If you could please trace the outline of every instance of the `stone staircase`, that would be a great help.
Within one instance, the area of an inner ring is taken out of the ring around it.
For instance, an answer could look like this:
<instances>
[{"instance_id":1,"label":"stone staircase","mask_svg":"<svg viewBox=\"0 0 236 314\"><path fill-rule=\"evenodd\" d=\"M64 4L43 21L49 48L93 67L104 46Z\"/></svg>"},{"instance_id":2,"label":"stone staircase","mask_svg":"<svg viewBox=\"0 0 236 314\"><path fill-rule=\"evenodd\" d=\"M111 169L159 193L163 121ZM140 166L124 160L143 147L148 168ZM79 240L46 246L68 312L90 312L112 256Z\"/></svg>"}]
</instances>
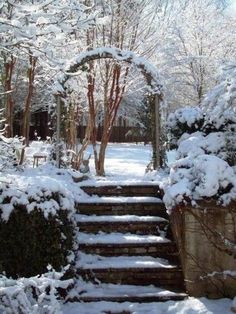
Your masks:
<instances>
[{"instance_id":1,"label":"stone staircase","mask_svg":"<svg viewBox=\"0 0 236 314\"><path fill-rule=\"evenodd\" d=\"M92 196L101 196L92 198L87 202L78 204L77 222L79 227L78 239L79 245L77 260L78 275L84 283L82 287L78 287L78 294L71 298L85 302L95 301L136 302L157 302L171 300L181 300L187 297L185 290L183 275L176 245L173 241L168 218L162 199L162 192L156 185L127 185L117 186L113 185L96 187L90 186L82 187L85 192Z\"/></svg>"}]
</instances>

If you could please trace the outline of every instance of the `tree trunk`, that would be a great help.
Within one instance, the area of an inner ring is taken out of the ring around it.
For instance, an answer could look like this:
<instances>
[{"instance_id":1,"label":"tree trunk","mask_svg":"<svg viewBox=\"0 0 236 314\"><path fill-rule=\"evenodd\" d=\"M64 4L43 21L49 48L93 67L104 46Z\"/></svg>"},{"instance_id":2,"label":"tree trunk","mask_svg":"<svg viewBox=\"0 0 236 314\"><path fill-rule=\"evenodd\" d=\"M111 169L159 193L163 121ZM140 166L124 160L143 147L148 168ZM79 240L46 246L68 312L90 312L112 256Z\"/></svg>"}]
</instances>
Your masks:
<instances>
[{"instance_id":1,"label":"tree trunk","mask_svg":"<svg viewBox=\"0 0 236 314\"><path fill-rule=\"evenodd\" d=\"M71 104L69 107L67 115L67 127L66 132L67 138L66 142L68 146L69 149L74 150L76 151L77 131L76 118L77 118L75 110L75 106Z\"/></svg>"},{"instance_id":2,"label":"tree trunk","mask_svg":"<svg viewBox=\"0 0 236 314\"><path fill-rule=\"evenodd\" d=\"M4 90L6 94L6 110L5 135L7 137L13 137L13 114L14 104L12 96L12 77L15 64L16 60L12 55L10 59L10 60L7 61L4 66L5 66L5 81Z\"/></svg>"},{"instance_id":3,"label":"tree trunk","mask_svg":"<svg viewBox=\"0 0 236 314\"><path fill-rule=\"evenodd\" d=\"M27 74L28 74L28 91L26 99L25 104L23 115L23 121L22 136L23 136L25 140L24 141L27 147L29 144L29 130L30 122L31 104L33 95L34 87L35 70L36 68L37 58L30 55L29 58L29 66Z\"/></svg>"},{"instance_id":4,"label":"tree trunk","mask_svg":"<svg viewBox=\"0 0 236 314\"><path fill-rule=\"evenodd\" d=\"M105 159L105 154L106 150L112 131L112 127L114 124L120 104L124 93L126 84L126 80L128 75L129 68L127 67L124 74L124 80L121 88L120 86L121 68L119 64L115 64L114 66L112 79L109 96L105 94L104 105L104 113L103 132L100 147L99 154L97 159L95 163L96 174L100 176L105 176L105 165L104 167Z\"/></svg>"},{"instance_id":5,"label":"tree trunk","mask_svg":"<svg viewBox=\"0 0 236 314\"><path fill-rule=\"evenodd\" d=\"M101 143L99 153L99 157L96 167L96 174L99 176L105 176L105 154L108 142L108 140L103 140Z\"/></svg>"},{"instance_id":6,"label":"tree trunk","mask_svg":"<svg viewBox=\"0 0 236 314\"><path fill-rule=\"evenodd\" d=\"M29 131L30 123L31 103L33 95L34 85L35 72L37 60L37 58L30 55L29 58L29 66L27 74L28 74L28 91L25 103L25 106L23 114L23 120L22 135L24 138L24 142L25 146L29 146ZM21 155L19 164L22 165L24 160L25 151L24 147L21 152Z\"/></svg>"}]
</instances>

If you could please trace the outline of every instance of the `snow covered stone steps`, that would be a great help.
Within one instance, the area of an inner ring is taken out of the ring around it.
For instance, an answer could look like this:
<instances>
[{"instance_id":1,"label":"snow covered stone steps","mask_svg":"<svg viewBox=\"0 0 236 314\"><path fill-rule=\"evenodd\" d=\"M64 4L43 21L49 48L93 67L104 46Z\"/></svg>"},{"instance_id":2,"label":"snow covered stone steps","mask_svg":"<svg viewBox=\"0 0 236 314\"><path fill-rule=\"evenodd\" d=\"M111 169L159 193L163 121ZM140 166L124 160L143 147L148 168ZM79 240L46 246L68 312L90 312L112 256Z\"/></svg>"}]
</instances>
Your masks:
<instances>
[{"instance_id":1,"label":"snow covered stone steps","mask_svg":"<svg viewBox=\"0 0 236 314\"><path fill-rule=\"evenodd\" d=\"M168 260L160 258L155 258L151 256L125 256L107 257L79 252L77 262L78 275L85 279L96 282L97 280L103 283L111 283L115 284L117 283L131 285L147 285L154 284L166 288L179 289L183 289L182 282L183 282L182 271L180 267L169 262Z\"/></svg>"},{"instance_id":2,"label":"snow covered stone steps","mask_svg":"<svg viewBox=\"0 0 236 314\"><path fill-rule=\"evenodd\" d=\"M181 292L175 292L168 290L158 288L152 285L147 286L129 285L107 284L93 284L78 280L77 287L73 290L72 294L71 291L67 299L71 301L94 302L104 301L113 302L120 302L118 303L127 302L147 303L152 302L162 302L170 300L182 300L186 298L188 294Z\"/></svg>"},{"instance_id":3,"label":"snow covered stone steps","mask_svg":"<svg viewBox=\"0 0 236 314\"><path fill-rule=\"evenodd\" d=\"M159 188L156 184L153 184L149 183L151 184L139 185L110 185L88 186L81 186L81 187L87 194L91 195L106 196L110 196L114 195L118 196L151 196L158 197L162 199L163 195L163 190Z\"/></svg>"},{"instance_id":4,"label":"snow covered stone steps","mask_svg":"<svg viewBox=\"0 0 236 314\"><path fill-rule=\"evenodd\" d=\"M160 258L156 258L149 256L127 256L107 257L91 254L86 254L79 251L77 258L78 263L78 267L84 269L103 269L114 268L118 269L131 268L159 268L176 269L177 266L169 263L166 259Z\"/></svg>"},{"instance_id":5,"label":"snow covered stone steps","mask_svg":"<svg viewBox=\"0 0 236 314\"><path fill-rule=\"evenodd\" d=\"M162 201L162 194L158 186L141 184L134 186L117 186L113 185L107 186L83 187L91 196L77 204L78 213L76 218L79 229L78 236L79 247L76 266L78 277L90 284L94 284L94 293L90 295L86 289L77 297L82 301L89 302L95 301L130 302L151 302L156 301L179 300L186 297L182 270L180 264L177 248L173 240L168 214ZM104 285L138 287L136 292L109 293ZM161 294L156 291L148 294L146 288L150 285L156 286L156 289L167 289L178 293ZM103 292L99 295L99 291L104 288Z\"/></svg>"},{"instance_id":6,"label":"snow covered stone steps","mask_svg":"<svg viewBox=\"0 0 236 314\"><path fill-rule=\"evenodd\" d=\"M178 254L176 244L172 242L165 242L161 243L155 242L151 243L145 242L135 242L133 243L83 243L79 245L79 249L83 252L89 254L95 254L105 256L121 256L119 255L126 256L134 256L147 255L155 257L158 256L162 258L168 259L171 263L177 263L179 262L178 258Z\"/></svg>"},{"instance_id":7,"label":"snow covered stone steps","mask_svg":"<svg viewBox=\"0 0 236 314\"><path fill-rule=\"evenodd\" d=\"M160 217L150 216L143 216L125 215L115 216L117 215L111 216L97 216L77 215L76 219L79 226L80 231L83 232L92 233L96 234L100 232L124 232L122 233L130 232L140 234L147 234L160 235L163 230L165 230L169 222L165 219Z\"/></svg>"},{"instance_id":8,"label":"snow covered stone steps","mask_svg":"<svg viewBox=\"0 0 236 314\"><path fill-rule=\"evenodd\" d=\"M77 214L76 217L77 222L81 223L86 222L107 222L105 223L112 222L117 222L122 223L127 221L132 222L168 222L168 220L164 218L155 216L147 216L127 215L103 215L105 216L99 215L101 216L93 215L89 215Z\"/></svg>"},{"instance_id":9,"label":"snow covered stone steps","mask_svg":"<svg viewBox=\"0 0 236 314\"><path fill-rule=\"evenodd\" d=\"M96 216L103 215L101 216L108 215L125 215L148 216L153 216L165 218L169 218L168 217L165 206L159 198L136 198L138 197L132 198L127 199L122 197L107 197L99 199L97 198L92 198L85 203L77 203L76 206L77 209L80 214L89 215L98 215Z\"/></svg>"},{"instance_id":10,"label":"snow covered stone steps","mask_svg":"<svg viewBox=\"0 0 236 314\"><path fill-rule=\"evenodd\" d=\"M84 244L95 244L101 243L106 244L110 243L111 244L121 243L119 244L136 243L147 243L151 244L156 243L169 243L172 241L163 236L151 235L138 235L130 233L105 233L101 232L98 234L78 232L78 241L79 245Z\"/></svg>"},{"instance_id":11,"label":"snow covered stone steps","mask_svg":"<svg viewBox=\"0 0 236 314\"><path fill-rule=\"evenodd\" d=\"M82 268L78 269L78 275L87 280L94 282L99 281L103 283L123 284L132 285L143 285L143 286L152 284L163 288L170 289L176 291L184 291L183 278L181 269L177 267L170 268L156 267L142 267L110 268L91 268Z\"/></svg>"}]
</instances>

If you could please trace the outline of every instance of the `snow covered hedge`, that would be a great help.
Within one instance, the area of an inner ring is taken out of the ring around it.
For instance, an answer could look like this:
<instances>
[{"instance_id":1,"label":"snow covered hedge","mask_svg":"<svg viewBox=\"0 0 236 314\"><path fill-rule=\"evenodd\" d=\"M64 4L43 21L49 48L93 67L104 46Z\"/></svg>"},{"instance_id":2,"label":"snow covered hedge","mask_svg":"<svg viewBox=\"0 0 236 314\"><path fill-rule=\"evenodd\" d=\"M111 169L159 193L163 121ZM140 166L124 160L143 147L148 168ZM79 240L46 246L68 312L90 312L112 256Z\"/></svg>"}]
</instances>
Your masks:
<instances>
[{"instance_id":1,"label":"snow covered hedge","mask_svg":"<svg viewBox=\"0 0 236 314\"><path fill-rule=\"evenodd\" d=\"M236 60L223 66L220 72L218 80L220 82L208 93L203 101L202 106L208 117L210 121L215 121L217 126L226 124L227 120L233 117L235 123L236 105Z\"/></svg>"},{"instance_id":2,"label":"snow covered hedge","mask_svg":"<svg viewBox=\"0 0 236 314\"><path fill-rule=\"evenodd\" d=\"M214 155L200 154L198 155L189 155L176 161L172 166L170 172L168 184L165 187L164 202L169 209L180 203L189 202L193 204L198 200L205 198L214 198L225 204L229 203L231 200L236 199L236 174L233 168L225 161Z\"/></svg>"},{"instance_id":3,"label":"snow covered hedge","mask_svg":"<svg viewBox=\"0 0 236 314\"><path fill-rule=\"evenodd\" d=\"M75 224L73 219L74 203L73 196L60 184L55 180L41 177L41 182L36 178L32 182L28 182L24 185L23 181L1 184L0 189L0 239L2 239L0 247L0 273L5 272L7 276L15 278L24 276L28 277L44 273L47 269L49 263L54 269L59 270L70 262L69 258L73 257L72 253Z\"/></svg>"},{"instance_id":4,"label":"snow covered hedge","mask_svg":"<svg viewBox=\"0 0 236 314\"><path fill-rule=\"evenodd\" d=\"M194 202L199 199L211 197L221 201L223 203L227 203L236 198L236 168L231 166L235 161L235 153L236 149L232 146L228 147L228 140L230 136L234 137L234 132L213 132L208 134L198 131L191 134L187 133L183 134L178 141L178 146L176 154L176 161L171 166L168 182L165 187L165 193L164 200L167 208L171 208L180 203L185 202Z\"/></svg>"},{"instance_id":5,"label":"snow covered hedge","mask_svg":"<svg viewBox=\"0 0 236 314\"><path fill-rule=\"evenodd\" d=\"M22 144L19 138L7 138L2 135L0 135L0 171L2 171L6 170L10 168L11 169L16 166L18 165L17 155L19 155Z\"/></svg>"},{"instance_id":6,"label":"snow covered hedge","mask_svg":"<svg viewBox=\"0 0 236 314\"><path fill-rule=\"evenodd\" d=\"M199 130L203 127L204 121L204 115L202 111L198 108L186 107L187 108L183 108L179 109L174 112L169 114L168 119L166 124L168 135L169 143L171 148L176 148L178 139L185 133L191 134Z\"/></svg>"},{"instance_id":7,"label":"snow covered hedge","mask_svg":"<svg viewBox=\"0 0 236 314\"><path fill-rule=\"evenodd\" d=\"M225 204L236 198L236 139L235 135L236 131L236 79L235 81L236 66L232 65L223 71L222 77L220 82L206 97L202 104L202 108L182 108L170 114L167 123L167 128L169 135L170 146L177 148L176 161L171 167L168 182L165 186L165 193L164 200L167 208L171 208L182 202L194 202L203 198L213 198Z\"/></svg>"},{"instance_id":8,"label":"snow covered hedge","mask_svg":"<svg viewBox=\"0 0 236 314\"><path fill-rule=\"evenodd\" d=\"M169 144L170 148L177 148L180 142L188 136L197 132L201 132L202 136L207 136L212 133L215 134L223 139L224 137L224 145L223 150L228 152L228 158L232 158L230 152L236 151L236 144L234 140L234 134L236 130L236 112L230 110L226 110L223 112L219 121L217 117L213 118L210 113L210 111L206 111L203 109L196 107L185 107L177 110L169 115L166 125L168 134Z\"/></svg>"}]
</instances>

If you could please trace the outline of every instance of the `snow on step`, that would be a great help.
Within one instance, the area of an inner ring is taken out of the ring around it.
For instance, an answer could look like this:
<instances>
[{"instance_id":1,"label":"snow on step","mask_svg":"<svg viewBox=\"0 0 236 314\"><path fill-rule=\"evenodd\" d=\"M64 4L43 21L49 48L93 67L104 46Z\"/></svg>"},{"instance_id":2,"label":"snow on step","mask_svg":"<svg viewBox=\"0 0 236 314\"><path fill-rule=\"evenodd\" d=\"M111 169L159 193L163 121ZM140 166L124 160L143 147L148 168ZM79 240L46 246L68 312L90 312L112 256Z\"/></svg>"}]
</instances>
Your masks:
<instances>
[{"instance_id":1,"label":"snow on step","mask_svg":"<svg viewBox=\"0 0 236 314\"><path fill-rule=\"evenodd\" d=\"M176 268L176 265L170 265L168 261L164 259L160 258L156 258L149 256L127 256L107 257L103 257L103 256L87 254L80 252L78 255L78 262L77 267L84 269L95 269L122 268Z\"/></svg>"},{"instance_id":2,"label":"snow on step","mask_svg":"<svg viewBox=\"0 0 236 314\"><path fill-rule=\"evenodd\" d=\"M125 197L121 196L100 196L102 197L96 196L93 196L83 199L79 202L80 204L95 203L116 203L114 204L121 203L163 203L161 199L157 197L152 197L138 196L134 196L128 197L130 196Z\"/></svg>"},{"instance_id":3,"label":"snow on step","mask_svg":"<svg viewBox=\"0 0 236 314\"><path fill-rule=\"evenodd\" d=\"M78 235L78 243L81 244L87 244L100 243L105 244L105 243L109 244L116 243L164 243L171 242L170 240L166 238L161 236L149 235L141 235L131 234L113 233L105 234L107 233L92 234L79 232Z\"/></svg>"},{"instance_id":4,"label":"snow on step","mask_svg":"<svg viewBox=\"0 0 236 314\"><path fill-rule=\"evenodd\" d=\"M127 215L103 215L99 216L95 215L87 215L77 214L76 217L76 221L79 222L126 222L168 222L168 220L164 218L160 217L152 216L147 216Z\"/></svg>"},{"instance_id":5,"label":"snow on step","mask_svg":"<svg viewBox=\"0 0 236 314\"><path fill-rule=\"evenodd\" d=\"M119 188L124 187L135 186L139 187L139 186L158 187L158 184L154 182L150 181L144 181L146 180L141 181L133 180L121 180L123 181L116 180L109 181L106 177L105 181L98 180L94 181L91 182L90 180L86 181L83 181L80 186L83 187L88 187L86 186L92 187L90 186L97 187L111 187L115 186Z\"/></svg>"},{"instance_id":6,"label":"snow on step","mask_svg":"<svg viewBox=\"0 0 236 314\"><path fill-rule=\"evenodd\" d=\"M94 284L90 282L86 282L80 279L75 283L75 289L69 292L68 298L77 297L79 295L84 297L97 298L101 298L105 296L108 297L129 297L133 296L143 298L141 297L154 296L177 296L181 294L169 290L163 289L157 287L152 285L146 286L131 285L111 284L104 283ZM183 296L186 296L186 294L182 293Z\"/></svg>"}]
</instances>

